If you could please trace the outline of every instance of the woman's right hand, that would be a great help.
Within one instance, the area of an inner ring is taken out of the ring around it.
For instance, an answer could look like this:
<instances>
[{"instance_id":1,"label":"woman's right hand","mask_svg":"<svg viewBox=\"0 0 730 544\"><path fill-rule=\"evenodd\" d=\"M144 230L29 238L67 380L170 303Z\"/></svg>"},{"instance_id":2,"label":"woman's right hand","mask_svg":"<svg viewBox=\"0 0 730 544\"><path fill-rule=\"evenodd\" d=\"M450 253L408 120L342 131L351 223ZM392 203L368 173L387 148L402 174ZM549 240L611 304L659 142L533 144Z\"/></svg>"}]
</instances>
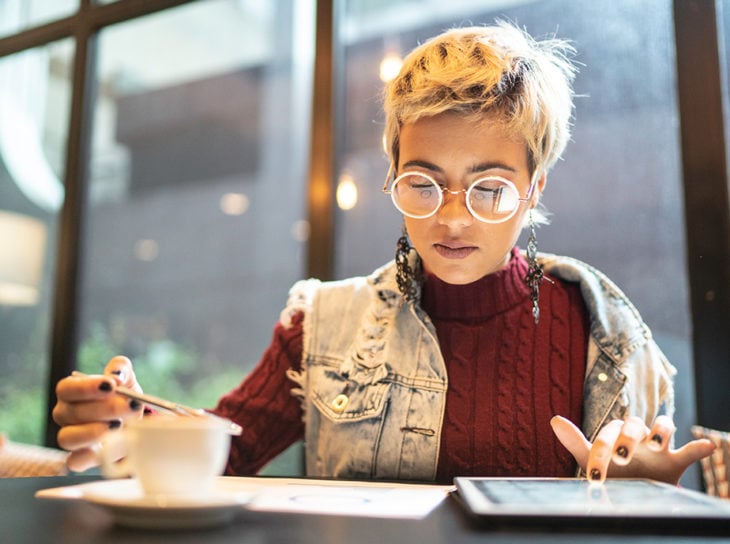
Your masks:
<instances>
[{"instance_id":1,"label":"woman's right hand","mask_svg":"<svg viewBox=\"0 0 730 544\"><path fill-rule=\"evenodd\" d=\"M53 419L61 427L57 436L59 446L71 452L67 459L68 469L78 472L86 470L99 464L97 452L100 446L101 437L110 429L119 428L125 420L141 417L143 413L143 405L137 401L114 394L116 386L122 386L142 392L141 388L137 382L131 361L122 355L111 359L107 364L102 375L80 376L73 375L59 381L56 387L57 402L53 410Z\"/></svg>"}]
</instances>

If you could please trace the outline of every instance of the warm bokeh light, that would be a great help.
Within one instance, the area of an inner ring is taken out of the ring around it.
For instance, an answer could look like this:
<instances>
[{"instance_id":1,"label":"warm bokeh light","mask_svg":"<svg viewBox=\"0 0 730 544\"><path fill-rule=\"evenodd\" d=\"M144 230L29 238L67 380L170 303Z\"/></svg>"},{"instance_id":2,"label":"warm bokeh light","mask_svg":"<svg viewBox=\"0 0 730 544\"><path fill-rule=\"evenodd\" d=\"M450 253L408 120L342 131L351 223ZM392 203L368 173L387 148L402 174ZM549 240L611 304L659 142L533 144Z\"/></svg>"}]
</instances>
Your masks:
<instances>
[{"instance_id":1,"label":"warm bokeh light","mask_svg":"<svg viewBox=\"0 0 730 544\"><path fill-rule=\"evenodd\" d=\"M223 213L227 215L242 215L248 210L250 202L248 197L242 193L225 193L220 200L220 208Z\"/></svg>"},{"instance_id":2,"label":"warm bokeh light","mask_svg":"<svg viewBox=\"0 0 730 544\"><path fill-rule=\"evenodd\" d=\"M348 210L354 208L357 203L358 197L358 192L353 177L347 174L343 174L340 178L337 188L336 195L337 204L341 210Z\"/></svg>"},{"instance_id":3,"label":"warm bokeh light","mask_svg":"<svg viewBox=\"0 0 730 544\"><path fill-rule=\"evenodd\" d=\"M379 72L379 76L382 82L386 83L396 77L400 70L403 62L402 58L397 53L387 53L380 62Z\"/></svg>"}]
</instances>

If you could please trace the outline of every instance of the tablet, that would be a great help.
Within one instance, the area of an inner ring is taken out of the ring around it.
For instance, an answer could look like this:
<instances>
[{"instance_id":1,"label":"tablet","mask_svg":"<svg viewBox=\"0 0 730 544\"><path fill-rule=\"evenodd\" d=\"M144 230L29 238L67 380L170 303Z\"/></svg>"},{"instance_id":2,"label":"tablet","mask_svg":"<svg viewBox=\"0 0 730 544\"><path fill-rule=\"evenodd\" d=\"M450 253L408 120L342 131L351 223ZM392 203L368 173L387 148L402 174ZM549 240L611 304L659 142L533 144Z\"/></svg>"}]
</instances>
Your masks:
<instances>
[{"instance_id":1,"label":"tablet","mask_svg":"<svg viewBox=\"0 0 730 544\"><path fill-rule=\"evenodd\" d=\"M522 525L532 523L551 526L632 527L656 530L693 529L719 529L730 535L730 502L709 496L703 493L645 479L610 479L600 485L581 478L499 478L458 477L454 479L458 497L470 513L482 519L496 523L518 524Z\"/></svg>"}]
</instances>

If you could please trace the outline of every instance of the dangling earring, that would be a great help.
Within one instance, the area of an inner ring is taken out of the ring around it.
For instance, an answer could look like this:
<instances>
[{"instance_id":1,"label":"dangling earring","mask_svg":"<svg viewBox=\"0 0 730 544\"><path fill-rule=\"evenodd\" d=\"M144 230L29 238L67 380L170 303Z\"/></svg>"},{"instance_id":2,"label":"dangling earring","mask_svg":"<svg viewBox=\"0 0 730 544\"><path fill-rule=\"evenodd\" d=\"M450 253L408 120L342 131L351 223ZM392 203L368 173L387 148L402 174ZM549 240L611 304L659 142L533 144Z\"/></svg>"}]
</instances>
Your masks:
<instances>
[{"instance_id":1,"label":"dangling earring","mask_svg":"<svg viewBox=\"0 0 730 544\"><path fill-rule=\"evenodd\" d=\"M397 242L395 258L396 266L396 279L399 290L407 303L416 300L420 291L422 275L420 263L420 259L416 257L415 269L410 265L409 256L413 248L409 242L406 229L404 224L401 236Z\"/></svg>"},{"instance_id":2,"label":"dangling earring","mask_svg":"<svg viewBox=\"0 0 730 544\"><path fill-rule=\"evenodd\" d=\"M531 290L532 312L536 326L540 317L539 300L539 288L544 276L542 265L537 260L537 249L536 228L532 214L532 210L529 211L529 226L530 232L527 244L526 254L528 265L528 271L525 280L528 286Z\"/></svg>"}]
</instances>

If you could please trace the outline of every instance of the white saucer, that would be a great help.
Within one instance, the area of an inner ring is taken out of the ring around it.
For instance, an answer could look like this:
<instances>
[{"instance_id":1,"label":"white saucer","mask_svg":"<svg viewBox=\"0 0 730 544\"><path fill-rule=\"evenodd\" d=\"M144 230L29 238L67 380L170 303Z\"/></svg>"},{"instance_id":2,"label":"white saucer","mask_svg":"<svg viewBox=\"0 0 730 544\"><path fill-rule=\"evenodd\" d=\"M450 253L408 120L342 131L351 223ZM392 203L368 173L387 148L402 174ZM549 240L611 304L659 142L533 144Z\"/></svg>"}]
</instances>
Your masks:
<instances>
[{"instance_id":1,"label":"white saucer","mask_svg":"<svg viewBox=\"0 0 730 544\"><path fill-rule=\"evenodd\" d=\"M82 499L105 509L111 513L117 524L129 527L164 529L182 529L210 527L230 522L250 499L252 495L230 489L223 478L217 481L211 494L205 497L145 496L138 482L132 478L122 480L104 480L84 485Z\"/></svg>"}]
</instances>

